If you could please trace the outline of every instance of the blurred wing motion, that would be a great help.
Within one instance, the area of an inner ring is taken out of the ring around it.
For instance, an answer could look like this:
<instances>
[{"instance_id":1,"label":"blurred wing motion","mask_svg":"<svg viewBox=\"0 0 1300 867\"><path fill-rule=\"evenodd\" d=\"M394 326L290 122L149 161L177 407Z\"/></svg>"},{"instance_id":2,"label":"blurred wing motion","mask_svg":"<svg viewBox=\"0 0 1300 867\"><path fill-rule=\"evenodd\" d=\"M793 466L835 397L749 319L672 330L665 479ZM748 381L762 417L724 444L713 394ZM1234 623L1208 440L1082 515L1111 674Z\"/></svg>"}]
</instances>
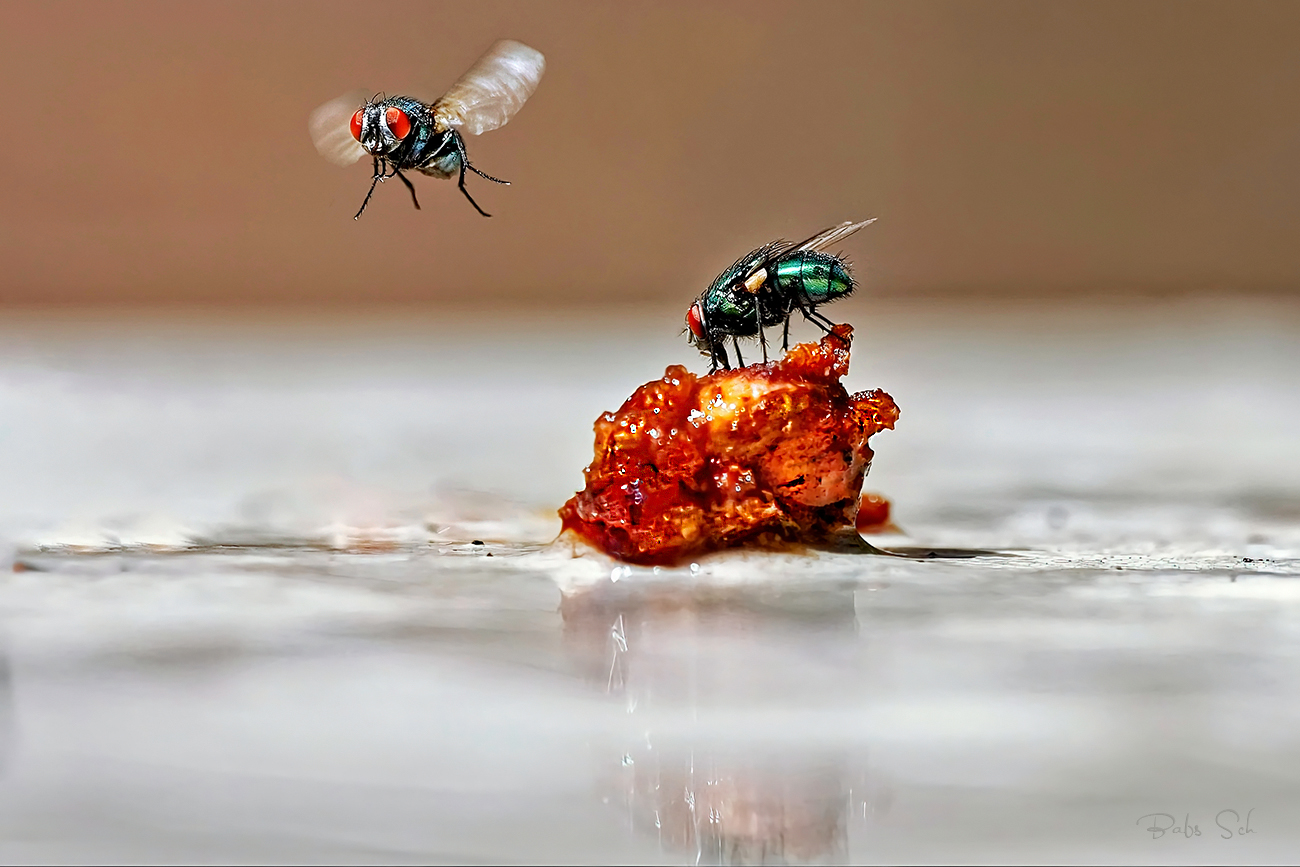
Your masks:
<instances>
[{"instance_id":1,"label":"blurred wing motion","mask_svg":"<svg viewBox=\"0 0 1300 867\"><path fill-rule=\"evenodd\" d=\"M370 91L358 89L345 94L320 106L311 113L308 120L309 132L314 145L321 156L336 165L343 167L351 165L364 156L365 152L358 141L351 134L350 121L353 114L366 103Z\"/></svg>"},{"instance_id":2,"label":"blurred wing motion","mask_svg":"<svg viewBox=\"0 0 1300 867\"><path fill-rule=\"evenodd\" d=\"M805 251L820 251L832 246L845 239L864 227L876 221L877 217L856 223L848 221L822 231L805 241L792 247L788 252Z\"/></svg>"},{"instance_id":3,"label":"blurred wing motion","mask_svg":"<svg viewBox=\"0 0 1300 867\"><path fill-rule=\"evenodd\" d=\"M545 68L545 60L541 53L516 41L502 40L497 42L434 104L433 111L436 126L440 129L452 128L468 134L478 135L505 125L519 110L536 89Z\"/></svg>"}]
</instances>

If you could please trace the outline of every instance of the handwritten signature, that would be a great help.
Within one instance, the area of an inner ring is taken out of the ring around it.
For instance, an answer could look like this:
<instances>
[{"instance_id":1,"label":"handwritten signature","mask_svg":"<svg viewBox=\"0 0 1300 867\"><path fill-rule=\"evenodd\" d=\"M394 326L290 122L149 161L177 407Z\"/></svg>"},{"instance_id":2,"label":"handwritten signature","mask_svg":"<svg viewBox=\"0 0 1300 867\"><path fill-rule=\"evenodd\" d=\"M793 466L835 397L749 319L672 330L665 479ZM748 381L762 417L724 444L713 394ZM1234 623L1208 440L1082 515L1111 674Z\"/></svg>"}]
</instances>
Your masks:
<instances>
[{"instance_id":1,"label":"handwritten signature","mask_svg":"<svg viewBox=\"0 0 1300 867\"><path fill-rule=\"evenodd\" d=\"M1152 813L1140 817L1136 822L1139 826L1149 822L1143 830L1150 833L1153 840L1168 836L1190 838L1203 836L1199 824L1193 823L1188 812L1180 824L1174 815L1166 813ZM1224 839L1231 839L1257 833L1251 826L1251 818L1255 808L1250 808L1244 815L1233 809L1220 810L1215 816L1215 824L1220 830L1219 838Z\"/></svg>"}]
</instances>

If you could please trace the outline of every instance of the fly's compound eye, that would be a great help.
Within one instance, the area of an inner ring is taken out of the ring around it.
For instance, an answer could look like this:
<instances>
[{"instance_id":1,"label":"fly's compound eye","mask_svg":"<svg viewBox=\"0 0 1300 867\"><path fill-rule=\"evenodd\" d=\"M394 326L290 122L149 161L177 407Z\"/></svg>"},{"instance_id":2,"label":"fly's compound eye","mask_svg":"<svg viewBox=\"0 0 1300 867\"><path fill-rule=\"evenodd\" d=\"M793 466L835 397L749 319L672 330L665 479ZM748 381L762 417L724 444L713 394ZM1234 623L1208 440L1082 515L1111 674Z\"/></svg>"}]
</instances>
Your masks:
<instances>
[{"instance_id":1,"label":"fly's compound eye","mask_svg":"<svg viewBox=\"0 0 1300 867\"><path fill-rule=\"evenodd\" d=\"M405 138L409 133L411 129L411 124L408 116L400 109L391 107L386 110L384 117L385 123L390 131L396 139L401 140Z\"/></svg>"},{"instance_id":2,"label":"fly's compound eye","mask_svg":"<svg viewBox=\"0 0 1300 867\"><path fill-rule=\"evenodd\" d=\"M703 313L698 303L690 306L686 319L687 325L692 335L698 340L704 340L706 335L703 318Z\"/></svg>"},{"instance_id":3,"label":"fly's compound eye","mask_svg":"<svg viewBox=\"0 0 1300 867\"><path fill-rule=\"evenodd\" d=\"M363 108L358 108L356 114L352 115L352 123L348 125L352 127L352 137L358 141L361 141L361 118L367 111Z\"/></svg>"}]
</instances>

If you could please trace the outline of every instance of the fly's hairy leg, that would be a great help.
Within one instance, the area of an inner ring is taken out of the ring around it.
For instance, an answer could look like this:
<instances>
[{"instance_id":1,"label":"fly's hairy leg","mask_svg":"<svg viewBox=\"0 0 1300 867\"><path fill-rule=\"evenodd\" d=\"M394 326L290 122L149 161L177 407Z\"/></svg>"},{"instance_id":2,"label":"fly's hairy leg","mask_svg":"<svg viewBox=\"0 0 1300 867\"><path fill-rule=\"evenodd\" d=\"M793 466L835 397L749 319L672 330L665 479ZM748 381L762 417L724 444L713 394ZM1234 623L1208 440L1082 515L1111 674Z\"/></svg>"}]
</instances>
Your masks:
<instances>
[{"instance_id":1,"label":"fly's hairy leg","mask_svg":"<svg viewBox=\"0 0 1300 867\"><path fill-rule=\"evenodd\" d=\"M394 173L402 181L409 191L412 197L413 203L416 210L420 210L421 208L417 198L415 188L409 179L402 173L394 168Z\"/></svg>"},{"instance_id":2,"label":"fly's hairy leg","mask_svg":"<svg viewBox=\"0 0 1300 867\"><path fill-rule=\"evenodd\" d=\"M737 357L739 366L744 368L745 364L740 348L738 336L734 335L732 336L733 344Z\"/></svg>"},{"instance_id":3,"label":"fly's hairy leg","mask_svg":"<svg viewBox=\"0 0 1300 867\"><path fill-rule=\"evenodd\" d=\"M456 145L462 161L462 165L475 173L488 180L503 185L510 185L510 182L487 174L475 167L469 162L462 138L458 133L453 133Z\"/></svg>"},{"instance_id":4,"label":"fly's hairy leg","mask_svg":"<svg viewBox=\"0 0 1300 867\"><path fill-rule=\"evenodd\" d=\"M471 164L467 164L469 169L487 180L504 185L510 185L511 182L488 175Z\"/></svg>"},{"instance_id":5,"label":"fly's hairy leg","mask_svg":"<svg viewBox=\"0 0 1300 867\"><path fill-rule=\"evenodd\" d=\"M722 340L722 336L710 334L710 348L712 355L713 365L709 373L717 371L720 367L723 369L730 370L731 366Z\"/></svg>"},{"instance_id":6,"label":"fly's hairy leg","mask_svg":"<svg viewBox=\"0 0 1300 867\"><path fill-rule=\"evenodd\" d=\"M452 136L460 158L460 166L458 184L459 189L471 204L482 216L487 217L491 216L478 205L468 191L464 184L466 169L469 165L463 142L458 133L453 132ZM475 168L475 172L481 174Z\"/></svg>"},{"instance_id":7,"label":"fly's hairy leg","mask_svg":"<svg viewBox=\"0 0 1300 867\"><path fill-rule=\"evenodd\" d=\"M831 333L831 329L835 323L830 323L830 328L820 320L830 321L815 312L815 306L805 293L799 293L804 296L801 298L796 298L796 305L807 321L811 322L827 333Z\"/></svg>"},{"instance_id":8,"label":"fly's hairy leg","mask_svg":"<svg viewBox=\"0 0 1300 867\"><path fill-rule=\"evenodd\" d=\"M376 185L381 179L381 172L378 157L374 161L374 172L371 186L359 210L354 217L354 221L358 220L366 208L373 194Z\"/></svg>"},{"instance_id":9,"label":"fly's hairy leg","mask_svg":"<svg viewBox=\"0 0 1300 867\"><path fill-rule=\"evenodd\" d=\"M806 309L802 305L799 305L800 312L804 315L805 319L815 325L826 333L831 333L831 328L815 317Z\"/></svg>"},{"instance_id":10,"label":"fly's hairy leg","mask_svg":"<svg viewBox=\"0 0 1300 867\"><path fill-rule=\"evenodd\" d=\"M821 324L828 328L828 330L833 329L837 324L814 309L811 312L813 316L817 318Z\"/></svg>"}]
</instances>

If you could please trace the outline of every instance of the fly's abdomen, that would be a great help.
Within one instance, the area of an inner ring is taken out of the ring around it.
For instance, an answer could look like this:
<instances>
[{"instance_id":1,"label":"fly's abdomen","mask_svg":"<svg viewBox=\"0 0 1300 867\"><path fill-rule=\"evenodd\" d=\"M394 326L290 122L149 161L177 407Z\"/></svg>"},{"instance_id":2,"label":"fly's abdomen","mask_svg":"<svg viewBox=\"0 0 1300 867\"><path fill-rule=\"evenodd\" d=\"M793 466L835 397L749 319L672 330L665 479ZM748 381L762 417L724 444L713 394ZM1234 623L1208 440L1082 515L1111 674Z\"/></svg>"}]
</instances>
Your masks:
<instances>
[{"instance_id":1,"label":"fly's abdomen","mask_svg":"<svg viewBox=\"0 0 1300 867\"><path fill-rule=\"evenodd\" d=\"M417 170L424 174L443 179L451 177L460 171L460 157L458 149L454 145L450 133L435 133L430 126L420 130L423 135L412 153L412 160Z\"/></svg>"},{"instance_id":2,"label":"fly's abdomen","mask_svg":"<svg viewBox=\"0 0 1300 867\"><path fill-rule=\"evenodd\" d=\"M459 154L455 149L442 151L417 167L417 170L424 174L438 178L447 179L459 173L461 160Z\"/></svg>"},{"instance_id":3,"label":"fly's abdomen","mask_svg":"<svg viewBox=\"0 0 1300 867\"><path fill-rule=\"evenodd\" d=\"M798 300L805 300L815 306L823 304L851 294L854 288L854 284L846 266L839 258L825 253L807 251L797 253L776 263L773 269L775 282L780 291Z\"/></svg>"}]
</instances>

